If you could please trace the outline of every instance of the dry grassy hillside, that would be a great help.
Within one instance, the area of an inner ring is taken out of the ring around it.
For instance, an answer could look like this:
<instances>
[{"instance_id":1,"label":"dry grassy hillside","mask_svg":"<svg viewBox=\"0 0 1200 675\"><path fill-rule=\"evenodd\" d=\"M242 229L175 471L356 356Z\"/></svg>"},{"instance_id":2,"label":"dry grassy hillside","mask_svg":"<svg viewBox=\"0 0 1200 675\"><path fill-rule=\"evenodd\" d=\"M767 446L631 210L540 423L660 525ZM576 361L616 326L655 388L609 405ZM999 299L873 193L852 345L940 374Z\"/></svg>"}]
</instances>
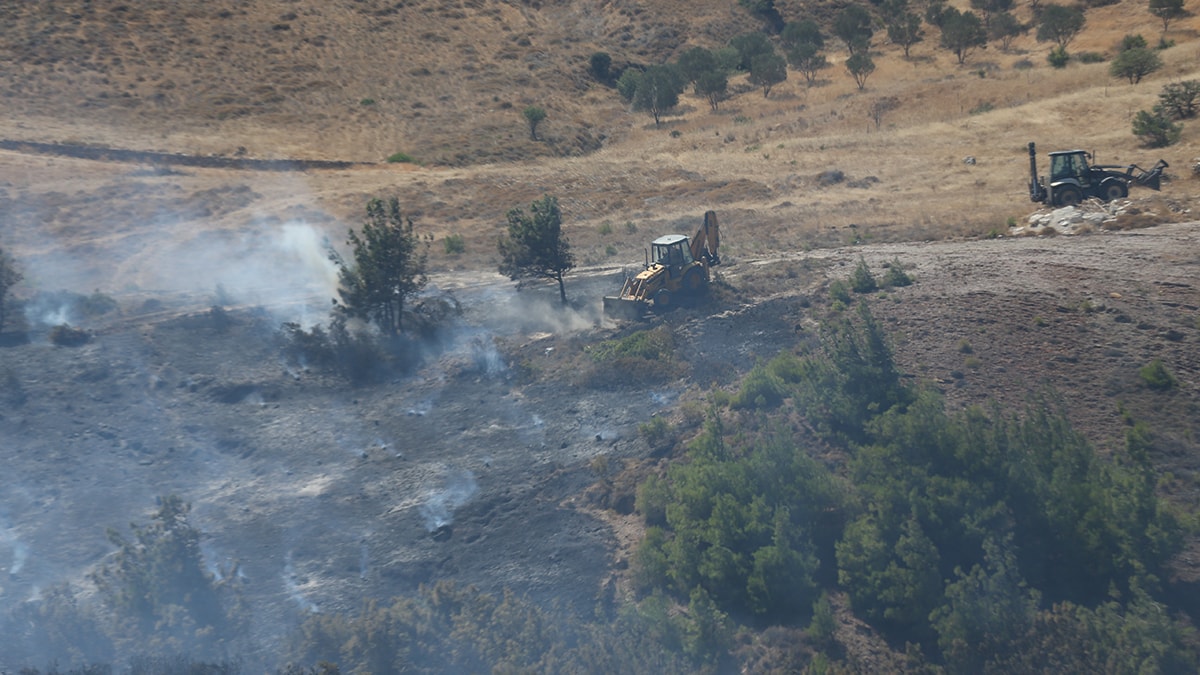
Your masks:
<instances>
[{"instance_id":1,"label":"dry grassy hillside","mask_svg":"<svg viewBox=\"0 0 1200 675\"><path fill-rule=\"evenodd\" d=\"M241 207L224 206L188 229L240 228L264 216L300 209L354 221L366 195L396 193L425 230L467 238L468 258L434 263L492 266L493 239L506 210L550 192L560 197L582 258L591 263L631 261L648 233L677 228L714 206L741 232L729 241L733 254L755 255L869 238L890 240L985 234L1027 214L1025 143L1034 139L1043 150L1083 145L1105 162L1152 163L1161 153L1140 148L1129 128L1133 114L1154 104L1163 84L1194 76L1198 48L1194 16L1172 24L1164 69L1134 87L1108 76L1108 63L1074 63L1059 71L1045 64L1049 46L1023 35L1007 53L991 46L958 65L930 27L908 60L878 32L873 54L878 67L860 92L843 69L844 52L830 45L831 66L811 89L796 72L767 98L740 79L716 113L689 93L659 129L586 74L589 54L606 50L617 64L662 62L694 44L715 47L760 24L732 2L440 2L364 0L180 4L101 1L8 4L0 28L1 137L204 154L340 159L374 162L400 150L423 162L263 181L244 173L197 172L178 177L144 177L138 182L159 195L166 188L203 201L210 190L254 185L254 197ZM8 155L5 160L31 180L33 193L60 189L66 176L85 193L65 201L58 215L68 227L135 227L124 213L108 213L110 168L89 161L53 167ZM1088 10L1088 24L1070 50L1110 53L1122 35L1136 31L1155 41L1162 25L1137 1ZM1153 219L1176 219L1191 206L1189 161L1196 153L1198 131L1188 123L1181 142L1163 151L1177 180L1141 208ZM531 140L520 111L533 103L549 111L538 141ZM831 6L780 2L784 19L830 15ZM595 234L605 223L641 222L637 233ZM868 111L884 96L900 102L876 124ZM841 170L848 180L830 187L815 179L823 170Z\"/></svg>"}]
</instances>

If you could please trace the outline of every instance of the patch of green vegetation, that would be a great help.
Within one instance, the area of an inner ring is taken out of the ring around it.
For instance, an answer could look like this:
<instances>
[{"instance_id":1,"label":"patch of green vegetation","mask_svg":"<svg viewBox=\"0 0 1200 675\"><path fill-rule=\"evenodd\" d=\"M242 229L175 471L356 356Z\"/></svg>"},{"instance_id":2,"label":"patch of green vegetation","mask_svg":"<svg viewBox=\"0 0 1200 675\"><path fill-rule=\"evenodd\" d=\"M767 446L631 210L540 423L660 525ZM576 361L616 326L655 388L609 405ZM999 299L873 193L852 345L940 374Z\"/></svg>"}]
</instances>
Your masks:
<instances>
[{"instance_id":1,"label":"patch of green vegetation","mask_svg":"<svg viewBox=\"0 0 1200 675\"><path fill-rule=\"evenodd\" d=\"M885 288L905 287L910 285L914 282L909 274L905 272L901 264L897 258L886 264L887 270L881 282L881 286Z\"/></svg>"},{"instance_id":2,"label":"patch of green vegetation","mask_svg":"<svg viewBox=\"0 0 1200 675\"><path fill-rule=\"evenodd\" d=\"M1178 380L1166 367L1160 359L1154 359L1139 370L1139 375L1144 384L1149 388L1158 391L1164 391L1172 389L1178 386Z\"/></svg>"},{"instance_id":3,"label":"patch of green vegetation","mask_svg":"<svg viewBox=\"0 0 1200 675\"><path fill-rule=\"evenodd\" d=\"M443 240L443 247L445 254L457 256L465 253L465 241L463 236L458 234L449 234Z\"/></svg>"},{"instance_id":4,"label":"patch of green vegetation","mask_svg":"<svg viewBox=\"0 0 1200 675\"><path fill-rule=\"evenodd\" d=\"M853 291L857 293L869 293L879 289L879 285L877 281L867 265L864 259L860 257L859 261L852 273L850 279L850 286Z\"/></svg>"},{"instance_id":5,"label":"patch of green vegetation","mask_svg":"<svg viewBox=\"0 0 1200 675\"><path fill-rule=\"evenodd\" d=\"M414 157L404 152L397 152L387 157L386 161L389 163L419 163Z\"/></svg>"},{"instance_id":6,"label":"patch of green vegetation","mask_svg":"<svg viewBox=\"0 0 1200 675\"><path fill-rule=\"evenodd\" d=\"M602 222L597 229L598 233L602 236L607 236L613 233L613 228L611 222L606 220L607 221Z\"/></svg>"}]
</instances>

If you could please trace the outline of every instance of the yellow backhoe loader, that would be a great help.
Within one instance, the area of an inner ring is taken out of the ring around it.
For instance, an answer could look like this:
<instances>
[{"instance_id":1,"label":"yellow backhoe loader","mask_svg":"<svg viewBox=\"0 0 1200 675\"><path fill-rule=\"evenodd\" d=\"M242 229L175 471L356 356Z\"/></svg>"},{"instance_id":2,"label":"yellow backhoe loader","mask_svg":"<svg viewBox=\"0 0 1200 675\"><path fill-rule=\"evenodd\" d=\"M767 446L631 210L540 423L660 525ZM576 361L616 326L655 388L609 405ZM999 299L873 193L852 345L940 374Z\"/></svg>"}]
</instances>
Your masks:
<instances>
[{"instance_id":1,"label":"yellow backhoe loader","mask_svg":"<svg viewBox=\"0 0 1200 675\"><path fill-rule=\"evenodd\" d=\"M654 240L647 254L644 270L632 277L627 277L618 296L606 296L603 300L605 314L614 318L635 319L643 317L651 309L659 311L673 307L682 300L699 295L706 290L710 281L710 268L721 263L718 252L720 238L718 221L714 211L707 211L703 223L691 241L687 236L678 234L666 235Z\"/></svg>"}]
</instances>

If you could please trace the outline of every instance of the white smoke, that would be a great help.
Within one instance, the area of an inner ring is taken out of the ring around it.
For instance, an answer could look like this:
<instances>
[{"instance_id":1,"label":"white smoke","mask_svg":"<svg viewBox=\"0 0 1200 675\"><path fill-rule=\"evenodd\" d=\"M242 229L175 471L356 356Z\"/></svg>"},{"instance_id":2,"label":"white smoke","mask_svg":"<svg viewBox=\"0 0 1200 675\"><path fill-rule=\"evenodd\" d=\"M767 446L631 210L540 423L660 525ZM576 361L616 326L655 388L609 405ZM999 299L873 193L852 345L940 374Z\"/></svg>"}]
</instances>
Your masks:
<instances>
[{"instance_id":1,"label":"white smoke","mask_svg":"<svg viewBox=\"0 0 1200 675\"><path fill-rule=\"evenodd\" d=\"M320 611L318 606L307 598L302 592L292 561L292 552L289 550L285 557L285 563L282 575L284 586L290 598L305 611L311 613L317 613Z\"/></svg>"},{"instance_id":2,"label":"white smoke","mask_svg":"<svg viewBox=\"0 0 1200 675\"><path fill-rule=\"evenodd\" d=\"M420 509L427 531L432 532L452 524L454 512L468 502L478 491L478 485L474 474L468 470L460 470L447 475L445 488L431 491Z\"/></svg>"}]
</instances>

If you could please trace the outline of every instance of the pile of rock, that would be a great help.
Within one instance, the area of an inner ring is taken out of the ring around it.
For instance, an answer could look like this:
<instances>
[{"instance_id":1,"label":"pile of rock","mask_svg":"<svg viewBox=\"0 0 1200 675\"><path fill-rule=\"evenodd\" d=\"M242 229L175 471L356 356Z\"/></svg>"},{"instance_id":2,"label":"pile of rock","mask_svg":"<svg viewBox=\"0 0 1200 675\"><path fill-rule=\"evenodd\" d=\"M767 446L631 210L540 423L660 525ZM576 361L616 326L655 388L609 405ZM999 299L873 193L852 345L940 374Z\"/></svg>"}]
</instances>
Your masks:
<instances>
[{"instance_id":1,"label":"pile of rock","mask_svg":"<svg viewBox=\"0 0 1200 675\"><path fill-rule=\"evenodd\" d=\"M1026 224L1011 228L1010 234L1014 236L1034 234L1078 234L1102 229L1105 224L1115 221L1132 204L1129 200L1121 199L1106 203L1096 199L1089 199L1076 206L1069 206L1051 209L1040 209L1029 216Z\"/></svg>"}]
</instances>

